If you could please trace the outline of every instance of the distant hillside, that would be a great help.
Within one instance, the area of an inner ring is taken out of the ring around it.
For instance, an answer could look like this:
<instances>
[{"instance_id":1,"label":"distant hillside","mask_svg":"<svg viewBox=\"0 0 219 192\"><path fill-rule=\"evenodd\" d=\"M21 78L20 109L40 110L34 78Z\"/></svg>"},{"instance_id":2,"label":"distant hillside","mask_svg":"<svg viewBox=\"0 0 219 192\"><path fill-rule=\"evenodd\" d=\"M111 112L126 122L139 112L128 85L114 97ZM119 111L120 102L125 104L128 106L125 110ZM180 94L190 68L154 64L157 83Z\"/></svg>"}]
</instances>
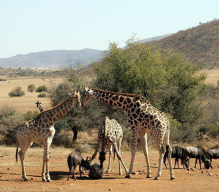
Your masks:
<instances>
[{"instance_id":1,"label":"distant hillside","mask_svg":"<svg viewBox=\"0 0 219 192\"><path fill-rule=\"evenodd\" d=\"M219 20L215 20L207 23L200 23L200 25L196 27L194 27L190 29L184 30L174 34L161 40L152 42L162 47L163 48L173 48L182 52L183 53L194 62L198 64L201 68L206 68L210 69L219 67Z\"/></svg>"},{"instance_id":2,"label":"distant hillside","mask_svg":"<svg viewBox=\"0 0 219 192\"><path fill-rule=\"evenodd\" d=\"M136 42L140 43L144 43L148 42L155 41L162 39L171 35L173 34L171 33L169 34L164 35L160 36L157 36L145 39L143 39Z\"/></svg>"},{"instance_id":3,"label":"distant hillside","mask_svg":"<svg viewBox=\"0 0 219 192\"><path fill-rule=\"evenodd\" d=\"M31 53L24 55L18 55L8 58L0 59L0 67L22 68L34 68L53 69L58 69L62 67L66 64L70 64L72 65L80 63L84 64L86 66L101 59L102 51L90 49L85 49L81 50L65 50L45 51L41 52Z\"/></svg>"}]
</instances>

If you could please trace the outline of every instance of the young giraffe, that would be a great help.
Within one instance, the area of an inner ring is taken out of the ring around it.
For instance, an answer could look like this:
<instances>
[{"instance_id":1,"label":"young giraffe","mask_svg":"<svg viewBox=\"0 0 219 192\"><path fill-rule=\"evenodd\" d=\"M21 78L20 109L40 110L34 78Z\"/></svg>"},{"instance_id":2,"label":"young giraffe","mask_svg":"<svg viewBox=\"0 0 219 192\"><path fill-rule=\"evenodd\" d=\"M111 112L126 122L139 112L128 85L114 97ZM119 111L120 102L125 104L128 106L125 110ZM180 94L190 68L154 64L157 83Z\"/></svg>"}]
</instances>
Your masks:
<instances>
[{"instance_id":1,"label":"young giraffe","mask_svg":"<svg viewBox=\"0 0 219 192\"><path fill-rule=\"evenodd\" d=\"M36 104L35 102L37 108L39 108L40 112L43 112L43 109L40 102L38 100Z\"/></svg>"},{"instance_id":2,"label":"young giraffe","mask_svg":"<svg viewBox=\"0 0 219 192\"><path fill-rule=\"evenodd\" d=\"M122 175L121 163L122 163L127 174L128 172L128 170L125 165L122 159L120 150L121 146L121 142L123 137L123 133L122 129L120 125L115 119L111 119L111 120L107 117L106 117L104 122L100 125L98 135L98 139L96 149L90 160L90 162L96 157L97 153L101 146L102 146L102 149L100 153L100 156L103 155L104 157L99 157L100 161L100 167L103 167L103 161L105 160L105 146L107 146L109 150L109 162L108 167L106 173L109 173L111 168L111 162L112 146L113 146L116 152L117 156L119 160L119 174Z\"/></svg>"},{"instance_id":3,"label":"young giraffe","mask_svg":"<svg viewBox=\"0 0 219 192\"><path fill-rule=\"evenodd\" d=\"M40 115L31 121L21 124L17 131L17 138L18 144L19 144L21 148L18 154L18 146L16 152L16 160L19 153L19 155L21 161L22 169L22 177L24 181L28 181L26 174L24 160L26 151L30 147L33 142L41 142L43 143L44 151L43 159L42 176L42 181L46 181L50 182L51 181L49 173L49 167L48 163L49 159L49 149L52 142L53 137L55 133L54 124L64 116L65 116L75 103L77 103L81 106L80 99L80 95L79 91L74 91L72 95L67 99L63 102L57 106L49 110L43 112L39 114ZM46 169L46 173L45 174L44 168Z\"/></svg>"},{"instance_id":4,"label":"young giraffe","mask_svg":"<svg viewBox=\"0 0 219 192\"><path fill-rule=\"evenodd\" d=\"M88 102L92 99L95 99L111 105L120 108L124 110L128 113L128 122L131 127L132 134L131 153L132 157L131 158L130 168L128 174L127 172L126 178L130 178L132 172L138 137L140 137L140 139L145 157L147 166L147 177L151 177L151 171L149 163L148 151L147 140L147 133L151 133L154 138L158 146L159 152L159 164L158 173L154 180L159 180L160 174L161 176L163 157L166 149L166 145L169 150L168 159L170 170L170 179L175 179L172 166L171 156L172 150L169 144L170 125L165 113L162 112L153 107L145 98L139 95L110 92L97 89L90 89L87 87L85 87L85 91L83 95L82 106Z\"/></svg>"}]
</instances>

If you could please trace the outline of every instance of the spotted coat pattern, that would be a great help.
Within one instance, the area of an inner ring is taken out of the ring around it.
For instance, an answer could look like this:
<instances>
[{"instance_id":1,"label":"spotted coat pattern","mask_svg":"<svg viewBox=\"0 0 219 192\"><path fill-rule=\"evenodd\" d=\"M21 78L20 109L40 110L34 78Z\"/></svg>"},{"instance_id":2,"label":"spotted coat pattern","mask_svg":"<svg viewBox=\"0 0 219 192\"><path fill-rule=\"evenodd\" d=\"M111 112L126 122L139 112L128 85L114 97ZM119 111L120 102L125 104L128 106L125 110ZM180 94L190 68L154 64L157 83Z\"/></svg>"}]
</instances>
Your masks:
<instances>
[{"instance_id":1,"label":"spotted coat pattern","mask_svg":"<svg viewBox=\"0 0 219 192\"><path fill-rule=\"evenodd\" d=\"M64 116L66 115L73 105L73 104L77 102L80 106L80 95L79 91L74 91L72 95L67 99L63 102L54 108L43 112L39 114L40 115L31 121L22 123L21 124L19 128L18 128L16 136L17 136L17 140L20 147L20 151L16 154L16 159L17 157L18 153L20 158L22 167L22 176L25 181L27 181L28 180L26 174L24 162L25 154L27 150L31 145L34 142L41 142L43 143L44 151L43 159L42 176L42 180L50 182L51 181L49 173L49 168L48 164L49 158L49 149L53 139L53 137L55 133L54 124ZM44 169L44 168L46 169L46 174ZM18 152L18 147L17 150Z\"/></svg>"},{"instance_id":2,"label":"spotted coat pattern","mask_svg":"<svg viewBox=\"0 0 219 192\"><path fill-rule=\"evenodd\" d=\"M111 119L111 121L107 116L101 125L100 125L98 133L98 137L96 149L90 161L90 162L95 158L97 153L101 146L102 146L102 150L105 151L105 146L103 146L101 145L105 145L108 147L109 151L109 162L108 167L106 173L109 173L111 168L111 163L112 147L114 146L117 156L119 160L119 174L122 175L121 162L127 174L128 171L122 159L120 149L123 136L123 131L121 126L115 119ZM103 139L105 139L104 143L103 140Z\"/></svg>"},{"instance_id":3,"label":"spotted coat pattern","mask_svg":"<svg viewBox=\"0 0 219 192\"><path fill-rule=\"evenodd\" d=\"M110 105L115 106L124 110L129 114L127 120L131 128L132 133L131 154L132 155L131 160L129 171L125 177L130 178L132 172L135 154L136 152L136 148L138 137L140 139L145 157L147 166L147 177L151 177L151 171L149 163L148 151L147 140L147 133L151 134L155 140L157 144L159 152L159 162L158 173L155 179L158 180L161 174L163 158L167 145L169 149L168 159L170 167L170 178L175 179L172 166L171 155L172 150L169 144L170 125L166 114L160 111L151 105L148 100L143 97L139 95L119 93L105 91L97 89L90 89L87 87L85 87L85 91L83 95L82 104L83 105L90 101L91 99L95 99L101 101Z\"/></svg>"}]
</instances>

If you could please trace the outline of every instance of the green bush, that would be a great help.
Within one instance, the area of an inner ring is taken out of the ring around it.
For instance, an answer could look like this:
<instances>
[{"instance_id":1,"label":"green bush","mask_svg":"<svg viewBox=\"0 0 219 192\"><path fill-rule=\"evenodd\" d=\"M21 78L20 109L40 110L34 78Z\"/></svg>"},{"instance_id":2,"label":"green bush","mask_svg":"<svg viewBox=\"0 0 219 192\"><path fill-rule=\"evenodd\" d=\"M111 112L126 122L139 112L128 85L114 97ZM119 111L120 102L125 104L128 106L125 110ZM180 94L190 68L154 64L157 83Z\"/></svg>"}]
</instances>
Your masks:
<instances>
[{"instance_id":1,"label":"green bush","mask_svg":"<svg viewBox=\"0 0 219 192\"><path fill-rule=\"evenodd\" d=\"M28 92L33 92L37 89L36 88L34 84L32 84L28 86L27 89Z\"/></svg>"},{"instance_id":2,"label":"green bush","mask_svg":"<svg viewBox=\"0 0 219 192\"><path fill-rule=\"evenodd\" d=\"M37 96L40 97L45 97L48 96L44 93L41 93Z\"/></svg>"},{"instance_id":3,"label":"green bush","mask_svg":"<svg viewBox=\"0 0 219 192\"><path fill-rule=\"evenodd\" d=\"M35 111L28 111L28 112L24 114L24 119L27 121L31 120L35 118L39 115L39 112Z\"/></svg>"},{"instance_id":4,"label":"green bush","mask_svg":"<svg viewBox=\"0 0 219 192\"><path fill-rule=\"evenodd\" d=\"M48 90L48 89L44 84L43 86L39 86L36 90L36 92L47 92Z\"/></svg>"},{"instance_id":5,"label":"green bush","mask_svg":"<svg viewBox=\"0 0 219 192\"><path fill-rule=\"evenodd\" d=\"M25 95L25 93L22 89L21 87L16 87L15 89L10 92L9 91L9 96L12 97L20 97L24 95Z\"/></svg>"}]
</instances>

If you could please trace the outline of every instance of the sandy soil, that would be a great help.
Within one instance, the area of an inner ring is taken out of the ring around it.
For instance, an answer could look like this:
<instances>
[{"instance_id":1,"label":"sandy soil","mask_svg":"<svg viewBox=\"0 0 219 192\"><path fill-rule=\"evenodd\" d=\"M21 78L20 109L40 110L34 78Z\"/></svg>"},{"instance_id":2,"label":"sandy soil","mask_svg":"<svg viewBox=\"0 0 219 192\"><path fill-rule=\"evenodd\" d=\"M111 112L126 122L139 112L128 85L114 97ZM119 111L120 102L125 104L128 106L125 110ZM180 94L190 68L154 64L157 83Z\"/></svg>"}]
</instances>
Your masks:
<instances>
[{"instance_id":1,"label":"sandy soil","mask_svg":"<svg viewBox=\"0 0 219 192\"><path fill-rule=\"evenodd\" d=\"M77 168L76 176L78 180L76 181L72 179L67 182L68 172L66 158L70 151L69 149L59 148L51 148L50 161L50 173L52 181L51 183L43 182L41 180L42 154L42 149L31 148L27 153L26 160L26 170L29 181L28 182L24 182L21 177L21 168L20 161L16 163L15 160L15 147L4 147L0 146L0 191L63 191L123 191L127 192L138 191L175 191L179 192L184 191L219 191L219 169L217 166L219 160L214 160L213 163L214 169L206 170L199 170L201 169L187 171L181 168L174 169L176 180L170 180L169 169L163 168L162 175L159 181L153 179L157 173L158 161L158 156L157 152L151 152L150 157L150 162L152 169L152 174L153 178L146 178L145 174L142 171L146 171L146 167L144 157L141 152L137 152L133 172L141 171L138 174L133 174L130 179L123 178L125 177L124 169L122 176L118 175L118 161L116 160L112 161L112 171L108 174L104 173L103 178L98 180L93 180L89 178L87 173L80 179ZM127 167L129 166L130 158L131 157L129 152L123 152L122 155ZM107 160L104 164L105 171L107 169ZM194 162L192 159L190 166L194 167ZM84 157L92 155L90 154L83 154ZM97 158L92 163L98 163Z\"/></svg>"}]
</instances>

